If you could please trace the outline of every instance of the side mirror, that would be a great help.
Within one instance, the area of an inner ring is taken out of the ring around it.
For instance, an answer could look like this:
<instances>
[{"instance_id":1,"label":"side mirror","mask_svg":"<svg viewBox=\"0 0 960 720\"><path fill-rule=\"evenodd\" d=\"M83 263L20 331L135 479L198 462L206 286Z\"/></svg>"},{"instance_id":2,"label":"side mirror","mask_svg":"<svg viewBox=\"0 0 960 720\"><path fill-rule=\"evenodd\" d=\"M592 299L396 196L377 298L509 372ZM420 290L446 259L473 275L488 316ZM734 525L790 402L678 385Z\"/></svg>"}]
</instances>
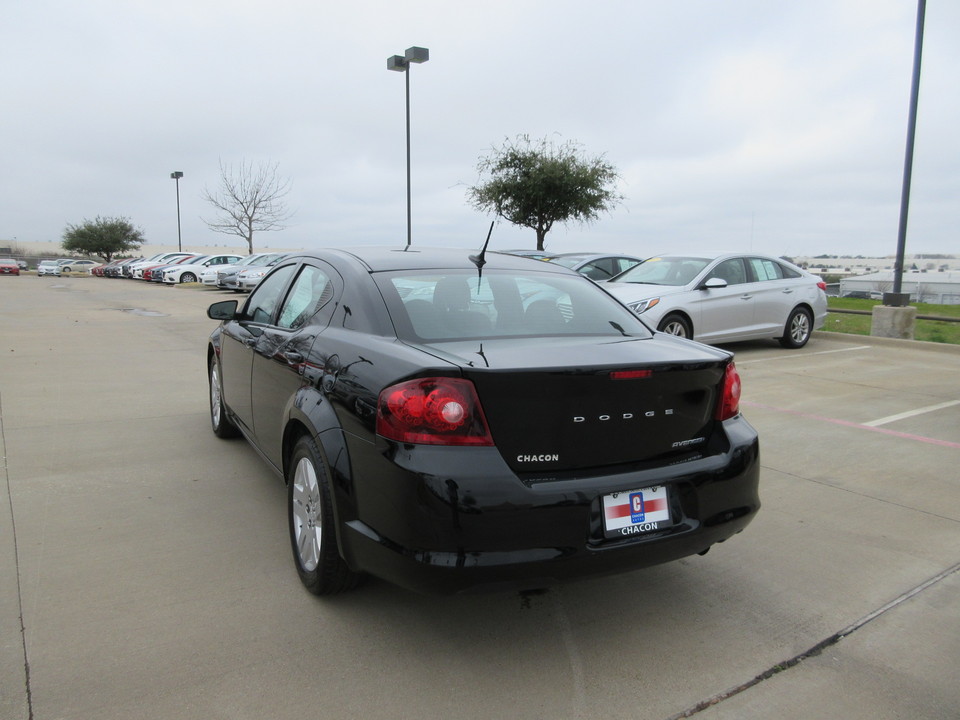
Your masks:
<instances>
[{"instance_id":1,"label":"side mirror","mask_svg":"<svg viewBox=\"0 0 960 720\"><path fill-rule=\"evenodd\" d=\"M728 285L727 281L721 278L715 277L711 277L705 281L700 285L700 289L715 289L724 288Z\"/></svg>"},{"instance_id":2,"label":"side mirror","mask_svg":"<svg viewBox=\"0 0 960 720\"><path fill-rule=\"evenodd\" d=\"M210 319L223 321L233 320L236 316L239 303L235 300L228 300L212 304L208 309L207 314Z\"/></svg>"}]
</instances>

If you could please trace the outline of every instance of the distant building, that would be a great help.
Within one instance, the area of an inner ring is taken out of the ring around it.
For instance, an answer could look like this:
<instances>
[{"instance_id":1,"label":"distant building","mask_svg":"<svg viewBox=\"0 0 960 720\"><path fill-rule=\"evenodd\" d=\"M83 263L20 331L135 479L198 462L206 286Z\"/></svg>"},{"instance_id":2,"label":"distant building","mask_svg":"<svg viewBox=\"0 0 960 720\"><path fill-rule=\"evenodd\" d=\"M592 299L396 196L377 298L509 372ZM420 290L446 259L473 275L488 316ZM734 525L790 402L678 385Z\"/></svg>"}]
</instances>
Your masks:
<instances>
[{"instance_id":1,"label":"distant building","mask_svg":"<svg viewBox=\"0 0 960 720\"><path fill-rule=\"evenodd\" d=\"M937 304L960 305L960 271L952 271L946 272L941 270L933 272L906 272L902 274L901 292L910 293L910 301ZM851 295L855 296L881 298L883 293L893 291L894 271L888 270L870 274L841 278L839 294L842 297Z\"/></svg>"}]
</instances>

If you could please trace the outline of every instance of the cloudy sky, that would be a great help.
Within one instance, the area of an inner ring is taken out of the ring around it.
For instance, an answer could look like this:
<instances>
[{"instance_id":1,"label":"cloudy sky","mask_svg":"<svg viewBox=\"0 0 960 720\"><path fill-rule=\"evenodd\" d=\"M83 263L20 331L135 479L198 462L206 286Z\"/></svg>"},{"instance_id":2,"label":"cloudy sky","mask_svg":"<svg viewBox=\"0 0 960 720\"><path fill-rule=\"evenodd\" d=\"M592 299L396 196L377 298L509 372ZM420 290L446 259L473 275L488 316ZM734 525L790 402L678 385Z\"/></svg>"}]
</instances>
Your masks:
<instances>
[{"instance_id":1,"label":"cloudy sky","mask_svg":"<svg viewBox=\"0 0 960 720\"><path fill-rule=\"evenodd\" d=\"M895 254L916 24L917 0L516 0L387 2L379 0L2 0L0 39L2 171L0 175L0 240L59 241L66 225L101 216L129 218L153 245L177 244L176 187L169 173L179 169L183 245L242 245L239 239L211 232L202 219L215 217L201 191L218 187L219 164L274 162L291 182L289 228L255 238L256 249L406 243L404 76L387 70L386 58L416 44L430 49L430 61L411 70L413 244L479 247L492 219L469 207L465 190L478 181L477 159L519 133L579 143L588 156L603 156L619 170L624 203L592 224L558 226L546 237L549 250L598 249L650 255L667 250L698 252L744 249L788 255ZM907 253L960 253L960 2L928 0ZM492 247L534 247L533 231L498 222Z\"/></svg>"}]
</instances>

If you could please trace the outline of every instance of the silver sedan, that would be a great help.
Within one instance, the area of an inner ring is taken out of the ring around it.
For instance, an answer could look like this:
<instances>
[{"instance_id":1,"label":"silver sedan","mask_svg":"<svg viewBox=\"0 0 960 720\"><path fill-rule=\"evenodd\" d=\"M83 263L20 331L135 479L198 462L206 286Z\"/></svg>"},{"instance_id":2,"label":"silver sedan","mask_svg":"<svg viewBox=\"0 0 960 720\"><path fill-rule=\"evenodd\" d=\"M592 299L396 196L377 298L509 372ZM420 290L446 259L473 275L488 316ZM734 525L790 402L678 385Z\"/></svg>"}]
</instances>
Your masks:
<instances>
[{"instance_id":1,"label":"silver sedan","mask_svg":"<svg viewBox=\"0 0 960 720\"><path fill-rule=\"evenodd\" d=\"M652 327L660 331L710 344L773 338L778 339L785 348L804 347L814 330L823 326L827 312L826 286L822 279L782 259L752 254L726 254L717 256L690 256L670 255L651 257L601 286L637 313Z\"/></svg>"}]
</instances>

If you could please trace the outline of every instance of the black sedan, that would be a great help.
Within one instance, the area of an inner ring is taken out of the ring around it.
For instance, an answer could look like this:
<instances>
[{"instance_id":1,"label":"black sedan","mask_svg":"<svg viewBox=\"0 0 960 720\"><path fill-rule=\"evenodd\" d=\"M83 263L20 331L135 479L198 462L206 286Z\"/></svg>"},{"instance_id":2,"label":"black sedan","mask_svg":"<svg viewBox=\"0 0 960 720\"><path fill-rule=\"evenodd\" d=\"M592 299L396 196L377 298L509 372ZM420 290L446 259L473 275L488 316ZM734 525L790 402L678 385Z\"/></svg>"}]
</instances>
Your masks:
<instances>
[{"instance_id":1,"label":"black sedan","mask_svg":"<svg viewBox=\"0 0 960 720\"><path fill-rule=\"evenodd\" d=\"M641 319L586 277L553 264L493 253L472 254L467 250L361 248L290 255L271 270L241 307L235 299L212 304L207 315L222 322L210 336L207 359L213 432L222 438L242 433L287 484L290 540L301 581L316 595L348 590L366 573L417 591L445 593L506 588L535 589L570 578L621 572L704 552L742 530L758 511L759 446L756 432L739 413L740 381L729 352L648 330Z\"/></svg>"}]
</instances>

